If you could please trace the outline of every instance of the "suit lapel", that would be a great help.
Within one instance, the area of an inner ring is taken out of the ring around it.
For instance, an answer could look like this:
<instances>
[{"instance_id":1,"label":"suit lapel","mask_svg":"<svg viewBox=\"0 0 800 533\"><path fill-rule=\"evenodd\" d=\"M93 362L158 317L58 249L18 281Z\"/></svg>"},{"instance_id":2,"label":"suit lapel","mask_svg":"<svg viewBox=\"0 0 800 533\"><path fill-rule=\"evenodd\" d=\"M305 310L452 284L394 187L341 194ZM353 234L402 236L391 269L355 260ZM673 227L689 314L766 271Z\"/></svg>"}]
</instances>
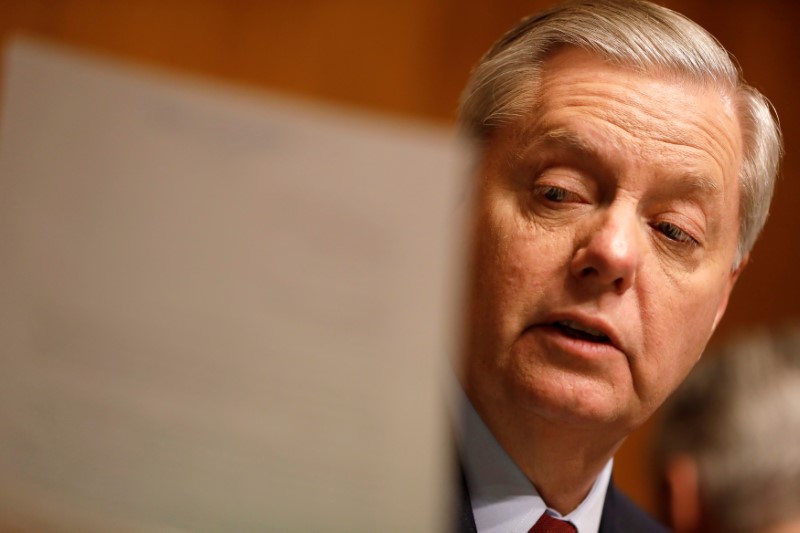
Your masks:
<instances>
[{"instance_id":1,"label":"suit lapel","mask_svg":"<svg viewBox=\"0 0 800 533\"><path fill-rule=\"evenodd\" d=\"M599 533L614 533L618 531L616 520L617 520L616 505L617 496L615 486L612 480L609 484L604 502L599 529Z\"/></svg>"},{"instance_id":2,"label":"suit lapel","mask_svg":"<svg viewBox=\"0 0 800 533\"><path fill-rule=\"evenodd\" d=\"M463 469L459 460L458 472L459 490L455 520L456 522L453 529L455 533L477 533L477 529L472 510L471 501L468 488Z\"/></svg>"},{"instance_id":3,"label":"suit lapel","mask_svg":"<svg viewBox=\"0 0 800 533\"><path fill-rule=\"evenodd\" d=\"M667 529L648 515L616 488L612 480L609 485L606 495L599 529L599 533L626 533L630 532L643 533L668 533Z\"/></svg>"}]
</instances>

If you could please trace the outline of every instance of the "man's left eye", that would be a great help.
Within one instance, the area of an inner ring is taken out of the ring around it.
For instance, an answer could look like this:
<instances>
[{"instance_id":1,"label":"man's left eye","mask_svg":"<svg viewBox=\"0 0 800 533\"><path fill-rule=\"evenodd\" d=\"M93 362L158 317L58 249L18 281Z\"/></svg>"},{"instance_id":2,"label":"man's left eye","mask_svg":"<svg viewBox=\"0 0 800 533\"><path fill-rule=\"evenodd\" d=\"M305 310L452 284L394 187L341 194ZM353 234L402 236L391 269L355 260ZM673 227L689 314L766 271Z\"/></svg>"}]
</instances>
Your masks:
<instances>
[{"instance_id":1,"label":"man's left eye","mask_svg":"<svg viewBox=\"0 0 800 533\"><path fill-rule=\"evenodd\" d=\"M662 222L654 224L654 227L669 239L676 242L686 244L697 245L698 241L688 233L679 227L669 222Z\"/></svg>"},{"instance_id":2,"label":"man's left eye","mask_svg":"<svg viewBox=\"0 0 800 533\"><path fill-rule=\"evenodd\" d=\"M578 195L566 189L556 186L548 185L539 186L539 194L547 200L556 203L561 203L567 201L579 201L580 199Z\"/></svg>"}]
</instances>

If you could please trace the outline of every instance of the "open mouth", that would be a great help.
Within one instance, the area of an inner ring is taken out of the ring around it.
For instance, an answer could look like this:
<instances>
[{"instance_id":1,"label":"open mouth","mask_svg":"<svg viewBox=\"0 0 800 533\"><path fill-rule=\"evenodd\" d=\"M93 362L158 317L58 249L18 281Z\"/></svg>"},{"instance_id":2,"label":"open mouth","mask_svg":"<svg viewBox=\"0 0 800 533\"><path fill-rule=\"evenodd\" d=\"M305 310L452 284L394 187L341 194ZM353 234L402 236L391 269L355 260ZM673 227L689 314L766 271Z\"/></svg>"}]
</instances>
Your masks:
<instances>
[{"instance_id":1,"label":"open mouth","mask_svg":"<svg viewBox=\"0 0 800 533\"><path fill-rule=\"evenodd\" d=\"M574 338L594 342L607 344L611 343L610 338L600 331L584 326L574 321L565 320L555 322L552 325L568 336Z\"/></svg>"}]
</instances>

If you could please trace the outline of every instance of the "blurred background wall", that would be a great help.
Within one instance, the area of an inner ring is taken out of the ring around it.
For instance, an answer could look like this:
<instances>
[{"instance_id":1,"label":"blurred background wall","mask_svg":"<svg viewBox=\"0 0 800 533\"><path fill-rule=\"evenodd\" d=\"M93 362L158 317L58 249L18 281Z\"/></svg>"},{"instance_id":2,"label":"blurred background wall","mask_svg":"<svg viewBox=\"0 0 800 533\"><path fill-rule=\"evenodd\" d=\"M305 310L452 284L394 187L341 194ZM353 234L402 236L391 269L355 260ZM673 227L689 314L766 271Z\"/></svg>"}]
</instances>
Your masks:
<instances>
[{"instance_id":1,"label":"blurred background wall","mask_svg":"<svg viewBox=\"0 0 800 533\"><path fill-rule=\"evenodd\" d=\"M458 96L472 65L496 38L519 18L553 2L540 0L147 0L0 0L0 36L4 40L17 31L139 62L190 74L405 118L453 124ZM660 3L682 12L706 27L739 59L748 80L770 98L780 114L787 152L769 223L740 281L715 338L752 325L800 316L800 283L796 269L800 261L800 168L798 80L800 5L778 0L664 0ZM644 507L657 512L656 482L649 468L648 447L652 422L630 437L617 456L615 474L618 484Z\"/></svg>"}]
</instances>

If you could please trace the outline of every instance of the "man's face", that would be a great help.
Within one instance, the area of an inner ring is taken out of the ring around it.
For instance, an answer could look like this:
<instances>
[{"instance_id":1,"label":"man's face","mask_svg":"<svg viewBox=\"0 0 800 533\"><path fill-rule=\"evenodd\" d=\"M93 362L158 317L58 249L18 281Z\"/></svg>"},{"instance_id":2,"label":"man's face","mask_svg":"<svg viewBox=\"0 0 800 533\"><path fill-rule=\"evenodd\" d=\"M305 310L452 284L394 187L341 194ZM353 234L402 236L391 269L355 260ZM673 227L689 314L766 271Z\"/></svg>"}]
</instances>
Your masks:
<instances>
[{"instance_id":1,"label":"man's face","mask_svg":"<svg viewBox=\"0 0 800 533\"><path fill-rule=\"evenodd\" d=\"M739 171L742 156L741 133L731 102L719 90L661 76L646 76L605 63L584 51L562 50L545 64L538 107L527 116L499 130L488 146L477 180L474 254L463 386L480 413L495 432L533 419L620 431L623 435L647 418L695 364L722 314L737 273L731 272L738 239Z\"/></svg>"}]
</instances>

